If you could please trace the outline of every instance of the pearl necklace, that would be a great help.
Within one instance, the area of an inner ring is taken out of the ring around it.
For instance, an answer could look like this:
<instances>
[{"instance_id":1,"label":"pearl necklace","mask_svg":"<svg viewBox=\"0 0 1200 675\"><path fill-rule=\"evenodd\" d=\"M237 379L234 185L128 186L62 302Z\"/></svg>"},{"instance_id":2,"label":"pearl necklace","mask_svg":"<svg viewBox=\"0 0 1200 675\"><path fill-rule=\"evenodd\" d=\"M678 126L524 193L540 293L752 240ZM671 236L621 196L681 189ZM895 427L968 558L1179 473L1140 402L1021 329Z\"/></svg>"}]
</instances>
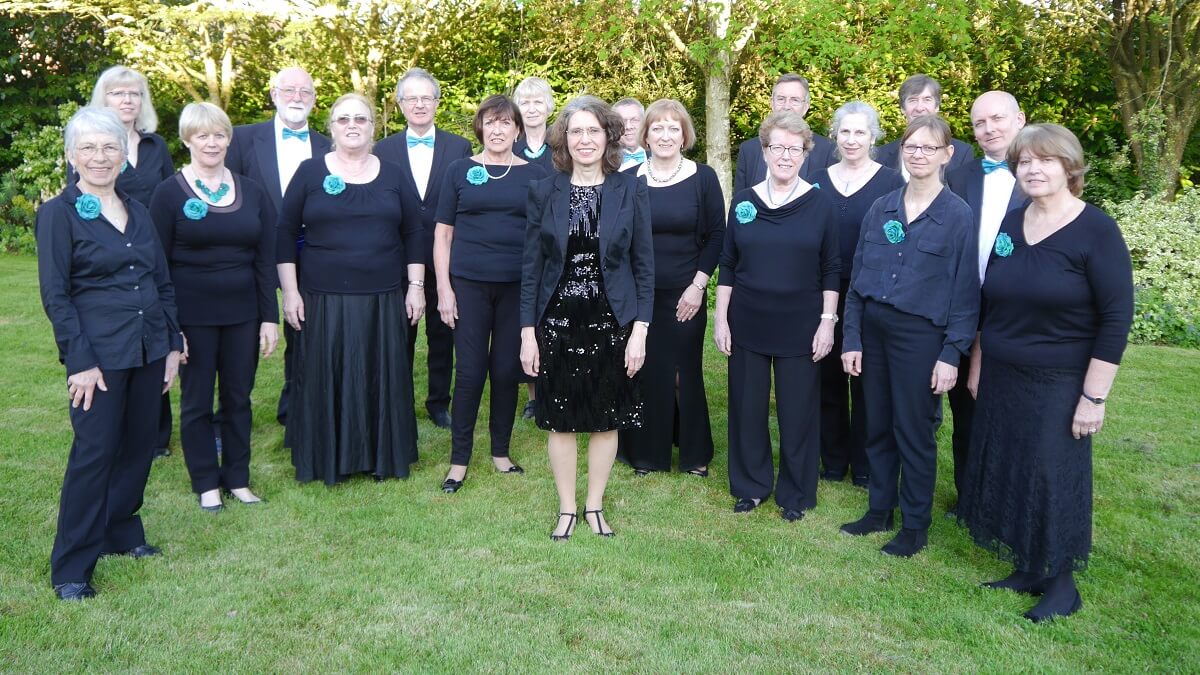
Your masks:
<instances>
[{"instance_id":1,"label":"pearl necklace","mask_svg":"<svg viewBox=\"0 0 1200 675\"><path fill-rule=\"evenodd\" d=\"M663 179L660 179L654 175L650 160L645 163L647 175L656 183L669 183L679 174L682 168L684 159L681 153L677 166L674 171L667 177Z\"/></svg>"},{"instance_id":2,"label":"pearl necklace","mask_svg":"<svg viewBox=\"0 0 1200 675\"><path fill-rule=\"evenodd\" d=\"M510 151L509 155L507 168L500 176L492 176L487 167L486 161L486 156L481 155L481 159L480 163L483 167L489 179L494 180L498 180L506 177L511 170L513 163L514 156Z\"/></svg>"}]
</instances>

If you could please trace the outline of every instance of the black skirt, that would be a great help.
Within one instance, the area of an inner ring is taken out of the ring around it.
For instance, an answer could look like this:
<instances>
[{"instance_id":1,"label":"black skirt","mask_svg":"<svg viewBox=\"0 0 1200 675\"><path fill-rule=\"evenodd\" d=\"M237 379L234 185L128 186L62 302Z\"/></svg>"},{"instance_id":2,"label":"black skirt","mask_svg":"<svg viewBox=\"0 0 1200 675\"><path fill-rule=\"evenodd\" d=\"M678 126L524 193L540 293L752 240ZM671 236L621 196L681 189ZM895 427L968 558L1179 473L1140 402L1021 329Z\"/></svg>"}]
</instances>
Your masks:
<instances>
[{"instance_id":1,"label":"black skirt","mask_svg":"<svg viewBox=\"0 0 1200 675\"><path fill-rule=\"evenodd\" d=\"M1073 439L1071 427L1085 377L1085 370L1017 366L984 356L965 481L958 509L959 520L966 525L976 542L1014 565L1016 570L1047 577L1086 568L1091 545L1092 529L1092 438Z\"/></svg>"},{"instance_id":2,"label":"black skirt","mask_svg":"<svg viewBox=\"0 0 1200 675\"><path fill-rule=\"evenodd\" d=\"M297 481L322 480L330 486L353 474L367 473L379 478L408 477L410 465L418 460L416 427L412 381L407 358L407 332L409 328L402 291L373 295L303 294L306 317L296 350L294 380L284 445L291 446Z\"/></svg>"}]
</instances>

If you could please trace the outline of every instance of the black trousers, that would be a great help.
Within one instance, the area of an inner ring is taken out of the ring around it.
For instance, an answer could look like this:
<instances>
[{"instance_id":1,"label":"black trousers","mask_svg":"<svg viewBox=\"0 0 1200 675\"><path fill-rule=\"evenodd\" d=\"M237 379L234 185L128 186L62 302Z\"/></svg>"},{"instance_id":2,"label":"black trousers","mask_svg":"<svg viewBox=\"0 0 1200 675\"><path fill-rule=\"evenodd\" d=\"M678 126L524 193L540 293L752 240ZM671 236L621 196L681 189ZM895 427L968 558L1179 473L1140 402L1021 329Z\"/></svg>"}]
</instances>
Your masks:
<instances>
[{"instance_id":1,"label":"black trousers","mask_svg":"<svg viewBox=\"0 0 1200 675\"><path fill-rule=\"evenodd\" d=\"M952 444L954 464L954 478L957 499L961 497L965 486L968 456L976 402L971 395L967 386L967 377L971 364L970 356L961 356L959 368L959 376L955 386L947 393L953 420Z\"/></svg>"},{"instance_id":2,"label":"black trousers","mask_svg":"<svg viewBox=\"0 0 1200 675\"><path fill-rule=\"evenodd\" d=\"M520 363L520 283L483 282L454 277L450 280L455 293L459 317L452 332L457 358L455 364L455 389L451 413L452 464L468 465L472 453L475 428L485 381L490 378L489 430L491 438L491 453L493 457L507 457L514 423L519 384L522 371Z\"/></svg>"},{"instance_id":3,"label":"black trousers","mask_svg":"<svg viewBox=\"0 0 1200 675\"><path fill-rule=\"evenodd\" d=\"M619 431L618 458L636 468L654 471L671 471L672 445L679 446L679 471L686 471L708 466L715 454L703 378L703 351L707 314L701 313L684 323L676 320L676 306L685 288L667 289L656 289L651 327L647 335L645 363L640 373L644 410L642 427Z\"/></svg>"},{"instance_id":4,"label":"black trousers","mask_svg":"<svg viewBox=\"0 0 1200 675\"><path fill-rule=\"evenodd\" d=\"M436 279L434 274L427 274L425 280L426 312L424 316L425 333L427 340L427 366L428 370L426 408L430 412L449 409L450 401L451 379L454 356L454 339L453 332L441 319L437 309L438 300ZM417 330L411 328L408 333L408 358L411 372L415 375L414 361ZM409 288L405 280L405 291Z\"/></svg>"},{"instance_id":5,"label":"black trousers","mask_svg":"<svg viewBox=\"0 0 1200 675\"><path fill-rule=\"evenodd\" d=\"M230 489L248 487L249 481L251 419L251 395L258 363L258 321L251 321L230 326L183 326L189 345L188 363L181 368L181 441L193 491L199 493L220 488ZM213 388L218 388L221 416L219 423L222 451L219 464L214 439Z\"/></svg>"},{"instance_id":6,"label":"black trousers","mask_svg":"<svg viewBox=\"0 0 1200 675\"><path fill-rule=\"evenodd\" d=\"M154 448L166 448L169 446L173 422L170 391L161 394L160 408Z\"/></svg>"},{"instance_id":7,"label":"black trousers","mask_svg":"<svg viewBox=\"0 0 1200 675\"><path fill-rule=\"evenodd\" d=\"M816 506L820 441L819 394L819 369L810 356L776 357L751 352L734 344L729 363L729 469L731 492L734 497L765 499L771 494L773 482L776 501L782 508L803 511ZM780 463L778 479L775 480L768 423L772 367L775 375L775 396L780 435Z\"/></svg>"},{"instance_id":8,"label":"black trousers","mask_svg":"<svg viewBox=\"0 0 1200 675\"><path fill-rule=\"evenodd\" d=\"M848 376L843 370L840 358L843 345L842 323L837 323L834 328L834 343L830 355L819 362L821 375L821 459L824 472L842 477L849 470L854 477L869 476L871 472L866 453L866 429L865 408L861 378ZM839 296L838 315L844 315L845 300L849 284L848 280L843 280Z\"/></svg>"},{"instance_id":9,"label":"black trousers","mask_svg":"<svg viewBox=\"0 0 1200 675\"><path fill-rule=\"evenodd\" d=\"M285 343L284 354L284 380L277 406L277 421L281 424L286 424L289 408L290 390L294 376L294 365L295 351L294 347L298 342L301 336L284 320L283 325L283 334Z\"/></svg>"},{"instance_id":10,"label":"black trousers","mask_svg":"<svg viewBox=\"0 0 1200 675\"><path fill-rule=\"evenodd\" d=\"M926 530L930 523L936 472L935 416L942 397L933 395L930 384L933 369L943 346L944 331L927 319L902 312L888 305L866 300L862 325L863 349L861 376L867 411L867 434L866 449L871 469L869 488L870 510L889 511L901 506L904 528Z\"/></svg>"},{"instance_id":11,"label":"black trousers","mask_svg":"<svg viewBox=\"0 0 1200 675\"><path fill-rule=\"evenodd\" d=\"M60 502L57 530L51 557L51 584L90 582L98 558L105 553L120 553L146 543L142 522L138 515L153 457L161 403L165 360L161 358L138 368L102 371L107 391L96 389L90 409L85 412L82 407L69 409L74 438L66 468Z\"/></svg>"}]
</instances>

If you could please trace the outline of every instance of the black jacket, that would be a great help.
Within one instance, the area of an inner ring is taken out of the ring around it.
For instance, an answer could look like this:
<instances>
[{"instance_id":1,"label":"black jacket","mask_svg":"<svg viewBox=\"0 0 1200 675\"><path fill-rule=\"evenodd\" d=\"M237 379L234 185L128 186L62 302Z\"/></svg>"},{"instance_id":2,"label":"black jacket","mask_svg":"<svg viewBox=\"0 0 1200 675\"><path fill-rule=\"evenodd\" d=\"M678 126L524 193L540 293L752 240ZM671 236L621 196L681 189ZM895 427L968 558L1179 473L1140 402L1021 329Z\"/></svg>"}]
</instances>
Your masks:
<instances>
[{"instance_id":1,"label":"black jacket","mask_svg":"<svg viewBox=\"0 0 1200 675\"><path fill-rule=\"evenodd\" d=\"M983 199L984 173L981 159L973 161L946 175L946 184L953 192L966 202L971 209L974 216L974 224L977 231L980 225ZM1020 188L1019 183L1015 183L1005 212L1006 213L1025 205L1029 200Z\"/></svg>"},{"instance_id":2,"label":"black jacket","mask_svg":"<svg viewBox=\"0 0 1200 675\"><path fill-rule=\"evenodd\" d=\"M225 163L227 168L233 173L239 174L252 180L264 189L269 196L276 214L281 210L283 193L281 186L276 149L275 123L273 118L264 122L234 127L233 138L228 150ZM309 142L312 157L320 157L332 150L329 138L310 128Z\"/></svg>"}]
</instances>

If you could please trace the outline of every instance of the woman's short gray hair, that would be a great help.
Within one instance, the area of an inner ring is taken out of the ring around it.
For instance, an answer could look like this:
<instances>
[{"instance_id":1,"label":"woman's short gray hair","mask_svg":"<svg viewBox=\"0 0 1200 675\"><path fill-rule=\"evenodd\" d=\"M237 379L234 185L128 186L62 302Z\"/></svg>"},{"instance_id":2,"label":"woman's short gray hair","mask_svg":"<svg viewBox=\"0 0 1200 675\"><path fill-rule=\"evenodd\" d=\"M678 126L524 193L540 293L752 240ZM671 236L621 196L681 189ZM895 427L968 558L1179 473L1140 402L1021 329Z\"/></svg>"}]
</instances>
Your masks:
<instances>
[{"instance_id":1,"label":"woman's short gray hair","mask_svg":"<svg viewBox=\"0 0 1200 675\"><path fill-rule=\"evenodd\" d=\"M141 73L127 67L119 65L110 67L101 74L97 80L93 90L91 101L91 106L107 107L107 99L106 94L113 86L126 85L136 88L141 96L141 107L138 116L134 122L134 129L140 132L153 133L157 128L158 118L152 102L147 80Z\"/></svg>"},{"instance_id":2,"label":"woman's short gray hair","mask_svg":"<svg viewBox=\"0 0 1200 675\"><path fill-rule=\"evenodd\" d=\"M86 106L80 108L69 120L64 131L64 152L68 158L72 155L79 138L86 134L98 133L111 135L121 148L122 156L128 156L128 136L127 131L114 110L103 106Z\"/></svg>"},{"instance_id":3,"label":"woman's short gray hair","mask_svg":"<svg viewBox=\"0 0 1200 675\"><path fill-rule=\"evenodd\" d=\"M837 136L845 117L854 114L861 114L866 118L868 130L871 136L869 154L873 157L875 146L884 135L882 130L878 113L872 105L862 101L851 101L840 106L835 112L829 129L830 137L833 141L835 150L837 153Z\"/></svg>"}]
</instances>

